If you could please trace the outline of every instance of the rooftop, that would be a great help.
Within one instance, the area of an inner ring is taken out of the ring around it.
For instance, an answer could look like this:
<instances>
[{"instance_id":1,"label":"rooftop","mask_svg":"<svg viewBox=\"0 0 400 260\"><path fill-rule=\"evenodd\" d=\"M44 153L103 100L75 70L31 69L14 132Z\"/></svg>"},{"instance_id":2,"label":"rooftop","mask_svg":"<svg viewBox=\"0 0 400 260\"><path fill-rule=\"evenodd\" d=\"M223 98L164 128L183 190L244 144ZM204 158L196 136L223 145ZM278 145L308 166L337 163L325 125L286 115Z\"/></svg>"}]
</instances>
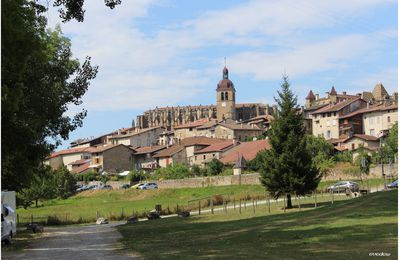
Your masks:
<instances>
[{"instance_id":1,"label":"rooftop","mask_svg":"<svg viewBox=\"0 0 400 260\"><path fill-rule=\"evenodd\" d=\"M196 154L204 153L217 152L222 152L231 147L234 145L234 140L229 140L221 142L212 144L198 151L193 152Z\"/></svg>"},{"instance_id":2,"label":"rooftop","mask_svg":"<svg viewBox=\"0 0 400 260\"><path fill-rule=\"evenodd\" d=\"M270 146L269 141L264 139L265 140L258 140L249 142L245 142L241 143L237 146L227 151L220 160L222 162L225 164L234 164L238 160L238 156L243 156L246 161L249 161L255 158L258 152L259 152L266 149L270 149Z\"/></svg>"}]
</instances>

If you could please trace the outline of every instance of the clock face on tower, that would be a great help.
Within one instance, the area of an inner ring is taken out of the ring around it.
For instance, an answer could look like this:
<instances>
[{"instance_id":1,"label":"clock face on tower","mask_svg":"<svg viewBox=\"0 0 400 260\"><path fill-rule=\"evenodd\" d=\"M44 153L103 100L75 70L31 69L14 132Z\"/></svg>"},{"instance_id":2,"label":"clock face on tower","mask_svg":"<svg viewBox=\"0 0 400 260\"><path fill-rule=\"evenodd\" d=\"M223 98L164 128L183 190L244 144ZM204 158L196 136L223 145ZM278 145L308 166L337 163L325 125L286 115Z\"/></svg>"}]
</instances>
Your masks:
<instances>
[{"instance_id":1,"label":"clock face on tower","mask_svg":"<svg viewBox=\"0 0 400 260\"><path fill-rule=\"evenodd\" d=\"M222 102L221 106L224 107L226 107L226 103L224 102Z\"/></svg>"}]
</instances>

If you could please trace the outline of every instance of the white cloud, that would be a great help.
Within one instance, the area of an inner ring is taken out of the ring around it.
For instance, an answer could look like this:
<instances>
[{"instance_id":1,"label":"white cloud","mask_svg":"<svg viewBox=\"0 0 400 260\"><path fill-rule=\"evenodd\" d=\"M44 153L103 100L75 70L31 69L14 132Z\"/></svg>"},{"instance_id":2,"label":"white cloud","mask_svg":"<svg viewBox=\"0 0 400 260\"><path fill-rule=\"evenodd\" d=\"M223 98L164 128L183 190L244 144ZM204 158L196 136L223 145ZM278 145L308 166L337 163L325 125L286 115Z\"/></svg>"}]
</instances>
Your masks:
<instances>
[{"instance_id":1,"label":"white cloud","mask_svg":"<svg viewBox=\"0 0 400 260\"><path fill-rule=\"evenodd\" d=\"M189 70L188 62L196 58L191 51L207 51L215 47L242 47L234 55L229 57L229 68L237 74L250 75L258 80L267 80L280 78L285 69L291 76L308 75L333 68L346 69L348 59L357 58L380 46L381 42L390 37L398 37L393 30L382 31L379 39L372 41L371 36L358 34L331 36L327 39L309 39L309 30L333 27L338 24L345 24L348 18L359 17L376 6L396 2L379 0L327 1L290 1L267 1L257 0L244 4L216 11L210 11L192 19L183 21L178 24L166 25L153 31L141 31L136 19L148 16L150 7L161 3L151 0L137 0L123 1L122 5L110 10L97 0L86 0L85 5L86 10L84 23L70 22L62 25L63 31L72 39L73 53L81 59L87 55L93 57L93 63L98 64L100 68L98 78L94 81L84 99L84 106L90 110L146 109L158 105L172 105L195 97L207 89L213 89L215 82L210 82L211 72L215 72L217 62L211 58L201 69ZM52 7L48 19L53 27L58 21L57 14ZM273 50L264 49L267 44L278 46ZM167 6L163 6L167 12Z\"/></svg>"}]
</instances>

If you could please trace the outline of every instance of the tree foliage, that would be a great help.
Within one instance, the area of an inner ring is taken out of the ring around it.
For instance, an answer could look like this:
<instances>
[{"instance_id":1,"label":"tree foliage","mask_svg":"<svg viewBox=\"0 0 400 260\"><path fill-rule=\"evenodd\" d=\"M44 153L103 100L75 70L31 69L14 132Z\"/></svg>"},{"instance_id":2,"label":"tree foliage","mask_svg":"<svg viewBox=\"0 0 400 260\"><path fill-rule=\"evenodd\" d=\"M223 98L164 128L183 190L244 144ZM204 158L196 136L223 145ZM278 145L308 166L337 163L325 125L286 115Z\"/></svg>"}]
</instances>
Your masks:
<instances>
[{"instance_id":1,"label":"tree foliage","mask_svg":"<svg viewBox=\"0 0 400 260\"><path fill-rule=\"evenodd\" d=\"M220 174L223 170L224 168L224 164L222 162L215 158L214 158L209 162L207 163L207 167L211 175L216 175Z\"/></svg>"},{"instance_id":2,"label":"tree foliage","mask_svg":"<svg viewBox=\"0 0 400 260\"><path fill-rule=\"evenodd\" d=\"M378 158L379 162L387 163L392 162L394 162L397 157L398 153L398 123L396 122L390 129L388 135L384 141L378 152Z\"/></svg>"},{"instance_id":3,"label":"tree foliage","mask_svg":"<svg viewBox=\"0 0 400 260\"><path fill-rule=\"evenodd\" d=\"M87 90L91 81L97 75L97 66L92 66L89 56L81 65L77 59L72 59L71 45L69 39L64 37L59 27L52 31L46 29L47 22L44 13L46 8L35 1L21 0L3 0L2 5L2 58L1 62L2 76L1 110L2 118L2 189L18 190L28 186L34 175L41 171L41 164L47 155L60 144L62 139L67 139L70 132L81 126L87 112L83 110L72 116L65 115L69 106L82 104L81 98Z\"/></svg>"},{"instance_id":4,"label":"tree foliage","mask_svg":"<svg viewBox=\"0 0 400 260\"><path fill-rule=\"evenodd\" d=\"M312 158L313 166L319 169L320 173L325 174L333 167L335 163L333 158L334 150L334 146L330 143L326 141L323 137L316 137L312 135L307 135L306 138L307 148Z\"/></svg>"},{"instance_id":5,"label":"tree foliage","mask_svg":"<svg viewBox=\"0 0 400 260\"><path fill-rule=\"evenodd\" d=\"M274 119L268 132L268 136L271 147L271 149L262 153L261 182L274 198L287 193L287 207L291 208L291 198L290 193L294 192L298 195L303 195L315 189L320 181L321 176L318 170L313 164L311 156L307 148L303 119L302 115L298 111L297 99L291 91L287 76L284 76L280 91L278 91L279 98L275 99L278 105L278 111L274 115Z\"/></svg>"}]
</instances>

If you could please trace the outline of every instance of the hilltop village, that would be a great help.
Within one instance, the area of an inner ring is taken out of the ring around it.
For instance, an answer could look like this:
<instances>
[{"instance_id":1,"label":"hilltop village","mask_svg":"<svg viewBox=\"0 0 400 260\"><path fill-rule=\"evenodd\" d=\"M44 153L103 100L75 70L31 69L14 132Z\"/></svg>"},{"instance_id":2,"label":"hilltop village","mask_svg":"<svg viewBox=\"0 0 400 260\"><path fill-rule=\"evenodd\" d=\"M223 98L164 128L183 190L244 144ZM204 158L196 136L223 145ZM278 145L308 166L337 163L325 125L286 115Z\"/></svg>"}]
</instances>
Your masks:
<instances>
[{"instance_id":1,"label":"hilltop village","mask_svg":"<svg viewBox=\"0 0 400 260\"><path fill-rule=\"evenodd\" d=\"M239 161L253 160L258 152L270 147L265 134L268 130L277 106L257 103L236 104L236 88L229 78L228 68L223 67L222 78L216 86L216 104L207 106L190 106L162 107L149 110L138 116L132 127L124 128L94 138L72 141L70 149L54 152L44 162L55 169L63 165L76 174L91 171L113 173L135 170L153 170L157 168L179 163L203 166L215 158L226 164L234 164ZM305 106L298 111L304 115L304 122L307 132L315 136L321 136L334 145L336 152L353 151L362 146L369 152L378 150L381 139L385 137L391 127L398 119L398 97L396 92L391 95L387 92L383 85L379 83L373 87L372 92L365 91L361 93L350 94L346 92L338 93L334 87L322 97L310 90L305 100Z\"/></svg>"}]
</instances>

